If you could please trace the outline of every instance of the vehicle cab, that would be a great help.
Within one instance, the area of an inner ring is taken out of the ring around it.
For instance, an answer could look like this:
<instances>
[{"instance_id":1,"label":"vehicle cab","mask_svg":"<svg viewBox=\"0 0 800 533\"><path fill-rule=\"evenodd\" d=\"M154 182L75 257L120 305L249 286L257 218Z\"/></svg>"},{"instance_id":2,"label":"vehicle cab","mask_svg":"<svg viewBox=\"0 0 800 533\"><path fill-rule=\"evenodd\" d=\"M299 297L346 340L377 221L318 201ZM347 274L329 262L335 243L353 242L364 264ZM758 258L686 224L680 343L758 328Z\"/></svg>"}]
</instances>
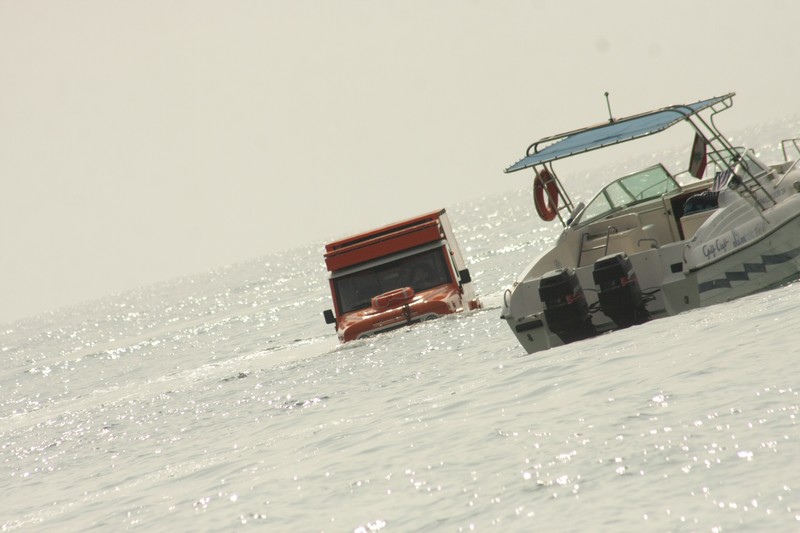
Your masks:
<instances>
[{"instance_id":1,"label":"vehicle cab","mask_svg":"<svg viewBox=\"0 0 800 533\"><path fill-rule=\"evenodd\" d=\"M480 308L469 273L455 239L445 209L436 211L326 244L324 258L329 274L329 280L334 307L324 312L326 323L335 324L340 341L345 342L452 313Z\"/></svg>"}]
</instances>

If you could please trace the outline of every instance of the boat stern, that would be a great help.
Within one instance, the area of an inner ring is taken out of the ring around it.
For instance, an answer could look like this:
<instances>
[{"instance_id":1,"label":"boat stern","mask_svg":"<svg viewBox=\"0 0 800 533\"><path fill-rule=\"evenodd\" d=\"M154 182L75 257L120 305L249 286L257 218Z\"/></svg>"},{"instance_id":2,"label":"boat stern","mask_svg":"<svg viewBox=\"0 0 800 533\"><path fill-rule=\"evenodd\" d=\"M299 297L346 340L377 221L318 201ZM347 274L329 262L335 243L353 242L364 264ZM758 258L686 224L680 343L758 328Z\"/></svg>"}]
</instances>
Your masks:
<instances>
[{"instance_id":1,"label":"boat stern","mask_svg":"<svg viewBox=\"0 0 800 533\"><path fill-rule=\"evenodd\" d=\"M540 278L515 283L505 291L503 298L503 305L501 318L505 320L527 353L532 353L544 350L563 344L557 336L551 333L547 326L543 308L539 295Z\"/></svg>"}]
</instances>

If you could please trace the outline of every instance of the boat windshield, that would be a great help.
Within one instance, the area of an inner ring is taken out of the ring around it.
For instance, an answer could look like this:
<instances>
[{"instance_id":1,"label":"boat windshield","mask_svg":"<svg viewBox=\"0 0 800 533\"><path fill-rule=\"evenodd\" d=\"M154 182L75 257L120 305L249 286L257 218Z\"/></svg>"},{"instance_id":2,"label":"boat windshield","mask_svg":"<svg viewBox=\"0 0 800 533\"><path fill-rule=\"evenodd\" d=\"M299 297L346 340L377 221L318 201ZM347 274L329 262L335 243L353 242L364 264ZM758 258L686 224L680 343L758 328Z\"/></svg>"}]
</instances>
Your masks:
<instances>
[{"instance_id":1,"label":"boat windshield","mask_svg":"<svg viewBox=\"0 0 800 533\"><path fill-rule=\"evenodd\" d=\"M446 264L443 246L427 251L393 260L334 279L334 287L339 307L339 314L342 314L369 307L371 303L371 298L385 292L404 287L412 287L416 293L444 284L451 283L450 272Z\"/></svg>"},{"instance_id":2,"label":"boat windshield","mask_svg":"<svg viewBox=\"0 0 800 533\"><path fill-rule=\"evenodd\" d=\"M660 163L652 167L618 179L604 187L588 204L578 216L573 225L582 225L606 217L612 213L638 203L659 197L665 193L680 189L678 184L665 168Z\"/></svg>"}]
</instances>

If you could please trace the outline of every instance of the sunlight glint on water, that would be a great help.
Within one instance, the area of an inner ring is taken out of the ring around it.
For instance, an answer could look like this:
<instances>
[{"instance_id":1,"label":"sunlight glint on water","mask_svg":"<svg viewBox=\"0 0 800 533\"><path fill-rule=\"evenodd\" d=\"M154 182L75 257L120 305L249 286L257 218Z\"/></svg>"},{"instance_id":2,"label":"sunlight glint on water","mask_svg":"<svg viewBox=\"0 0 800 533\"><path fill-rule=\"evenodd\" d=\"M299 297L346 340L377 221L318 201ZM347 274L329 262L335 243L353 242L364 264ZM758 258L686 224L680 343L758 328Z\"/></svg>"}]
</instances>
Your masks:
<instances>
[{"instance_id":1,"label":"sunlight glint on water","mask_svg":"<svg viewBox=\"0 0 800 533\"><path fill-rule=\"evenodd\" d=\"M76 530L138 527L159 530L225 530L256 525L268 530L333 531L486 530L562 530L791 531L800 526L798 348L800 288L798 284L526 357L499 316L502 291L533 258L551 245L559 230L533 218L527 186L520 181L520 191L447 208L486 309L463 316L450 317L342 346L320 314L329 305L321 243L0 327L0 420L0 487L4 495L1 529Z\"/></svg>"}]
</instances>

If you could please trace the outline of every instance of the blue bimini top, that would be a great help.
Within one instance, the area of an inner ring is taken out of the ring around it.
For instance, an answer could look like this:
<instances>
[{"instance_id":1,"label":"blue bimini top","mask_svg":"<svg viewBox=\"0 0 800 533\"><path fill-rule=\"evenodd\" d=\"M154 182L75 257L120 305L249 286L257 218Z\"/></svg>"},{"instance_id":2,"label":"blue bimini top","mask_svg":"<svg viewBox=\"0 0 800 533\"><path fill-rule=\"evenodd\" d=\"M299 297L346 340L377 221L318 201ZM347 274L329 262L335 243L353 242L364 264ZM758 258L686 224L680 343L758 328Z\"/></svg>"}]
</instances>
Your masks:
<instances>
[{"instance_id":1,"label":"blue bimini top","mask_svg":"<svg viewBox=\"0 0 800 533\"><path fill-rule=\"evenodd\" d=\"M516 171L536 165L572 156L660 132L685 119L707 108L732 97L735 93L730 93L723 96L713 98L686 105L676 105L629 117L611 121L607 123L543 139L529 147L527 156L505 170L508 173ZM551 141L552 143L539 150L537 145ZM533 147L535 153L530 153Z\"/></svg>"}]
</instances>

